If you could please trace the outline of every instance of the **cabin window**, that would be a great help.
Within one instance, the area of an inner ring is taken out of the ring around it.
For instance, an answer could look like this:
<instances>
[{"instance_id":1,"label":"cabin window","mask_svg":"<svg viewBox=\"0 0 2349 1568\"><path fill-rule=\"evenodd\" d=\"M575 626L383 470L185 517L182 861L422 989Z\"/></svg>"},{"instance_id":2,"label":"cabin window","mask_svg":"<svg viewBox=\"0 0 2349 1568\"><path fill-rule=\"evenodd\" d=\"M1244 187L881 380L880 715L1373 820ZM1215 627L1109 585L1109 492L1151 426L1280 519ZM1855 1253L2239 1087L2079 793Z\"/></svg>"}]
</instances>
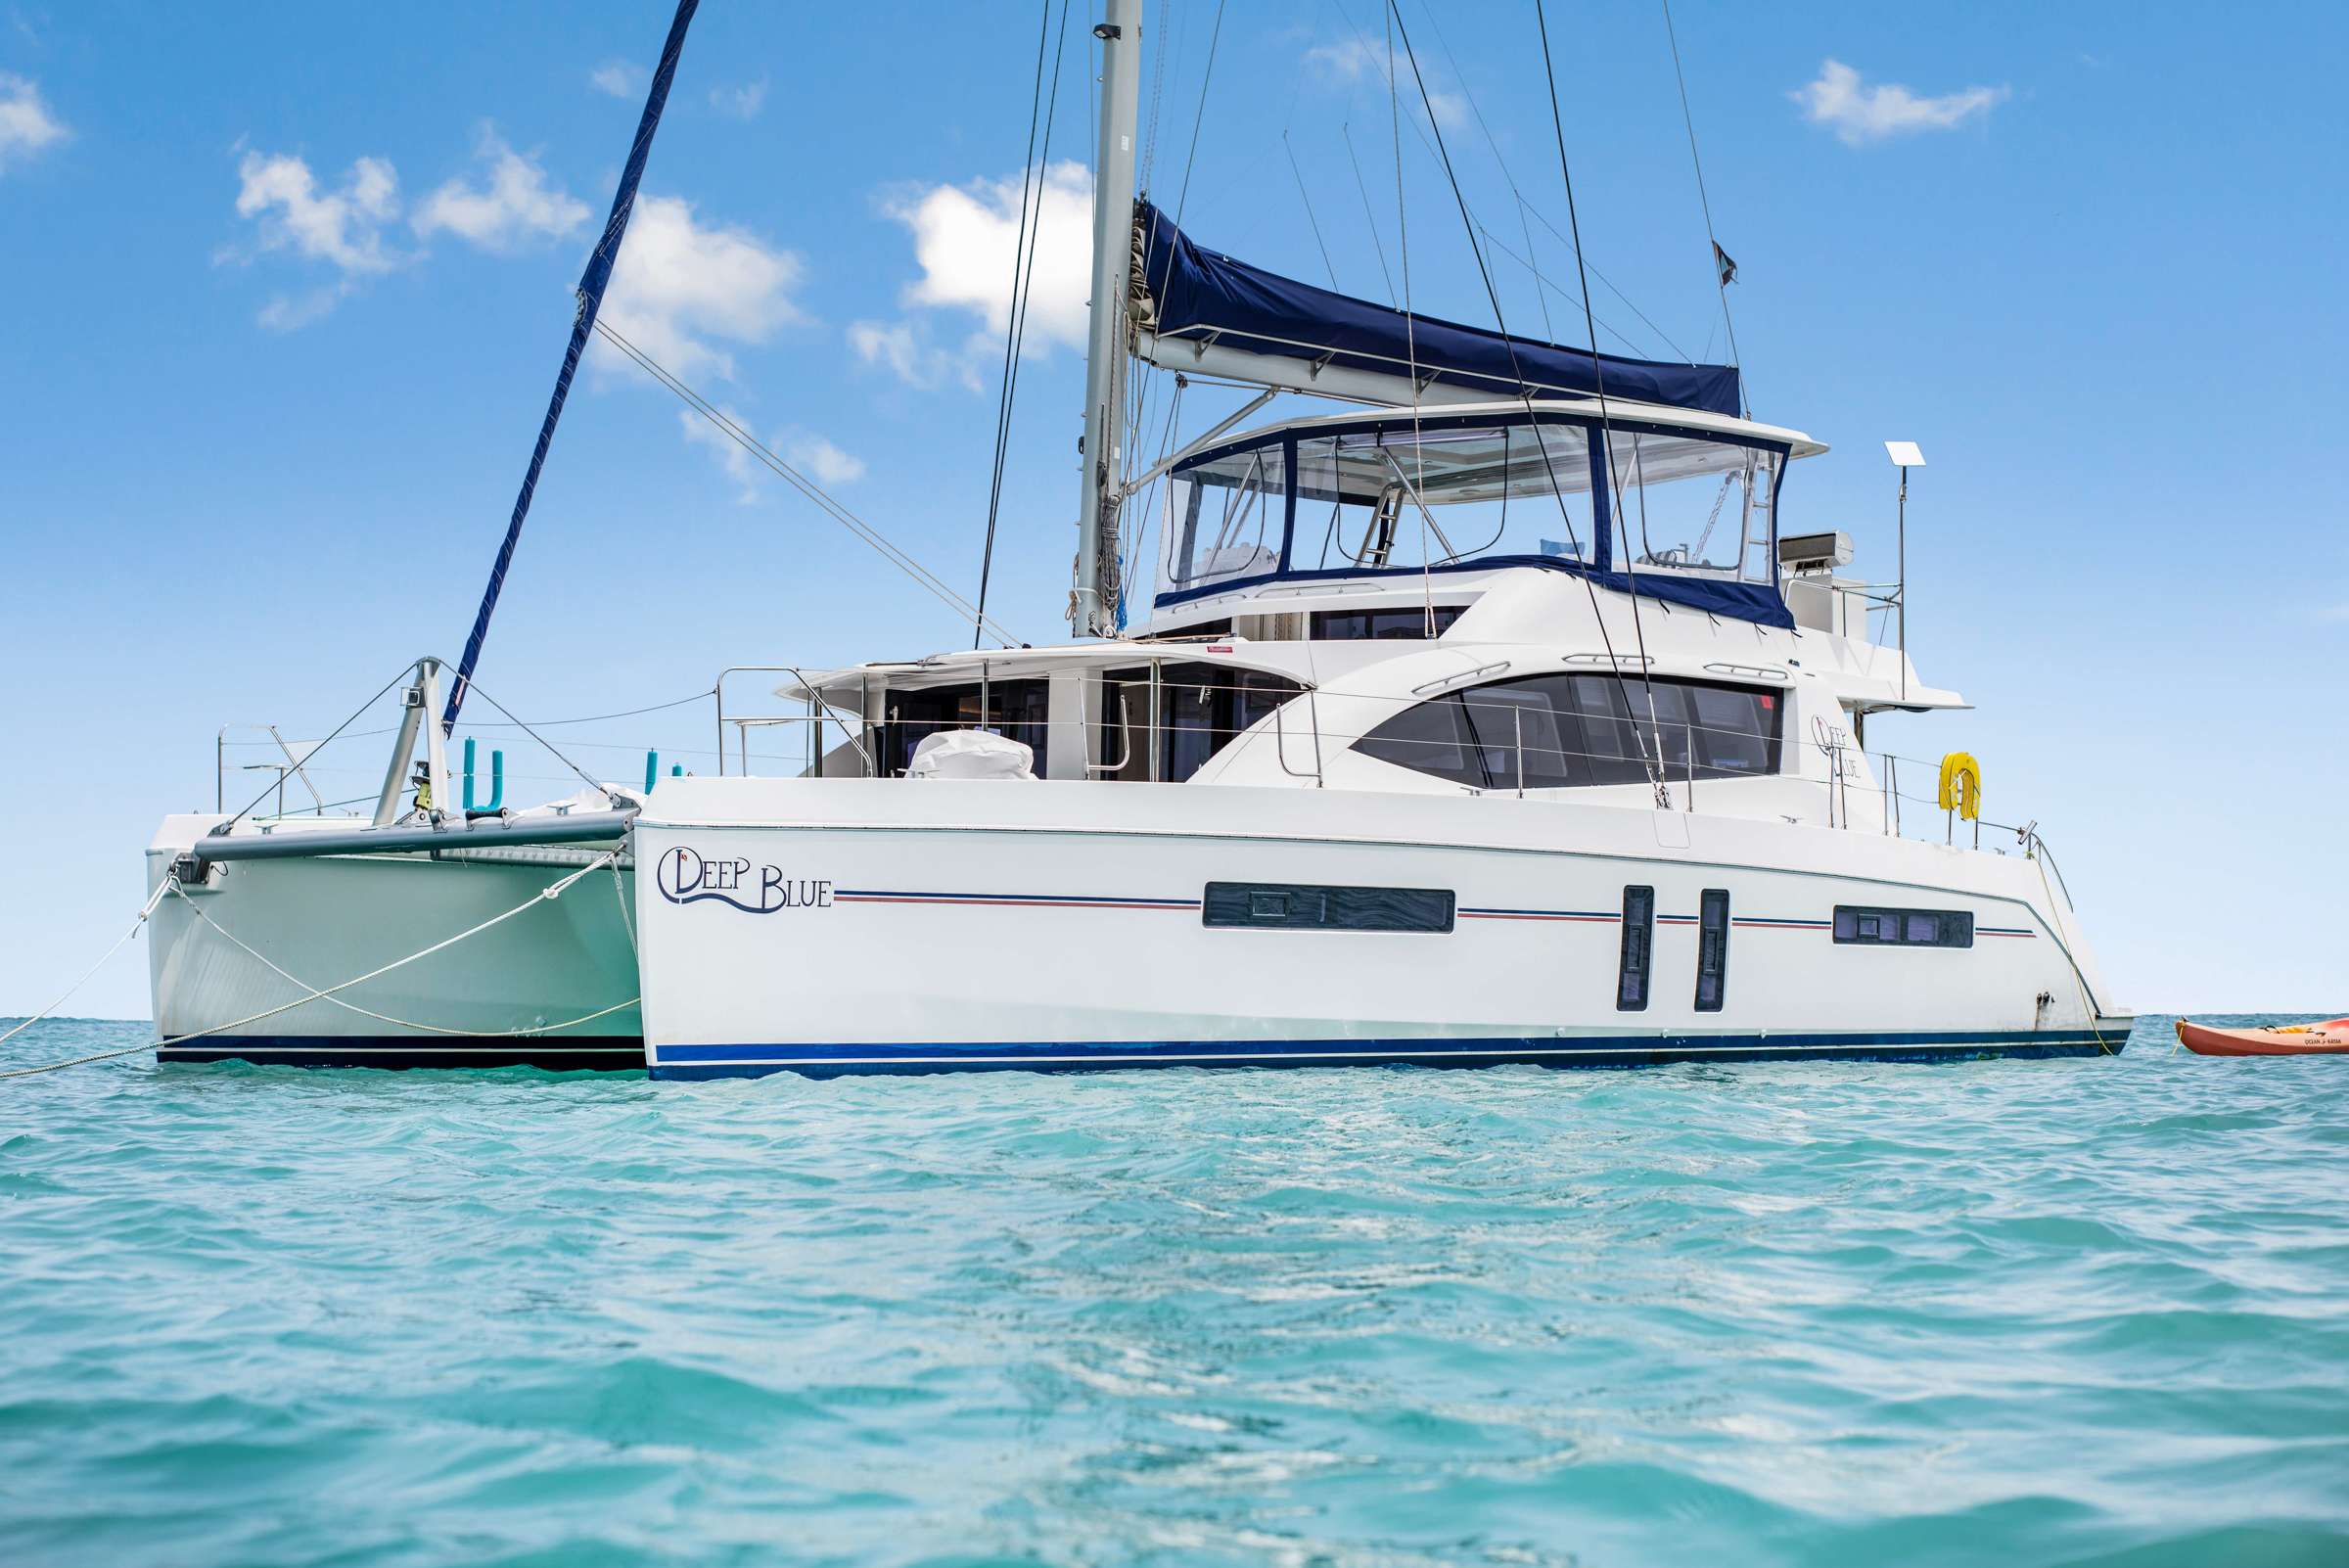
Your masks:
<instances>
[{"instance_id":1,"label":"cabin window","mask_svg":"<svg viewBox=\"0 0 2349 1568\"><path fill-rule=\"evenodd\" d=\"M1639 885L1624 889L1617 1010L1644 1011L1648 1004L1648 983L1653 944L1654 918L1654 888Z\"/></svg>"},{"instance_id":2,"label":"cabin window","mask_svg":"<svg viewBox=\"0 0 2349 1568\"><path fill-rule=\"evenodd\" d=\"M1166 782L1185 782L1239 734L1253 727L1304 688L1281 675L1201 661L1164 665L1158 690L1157 779ZM1125 761L1113 776L1132 782L1152 779L1151 681L1147 669L1109 671L1102 679L1103 761Z\"/></svg>"},{"instance_id":3,"label":"cabin window","mask_svg":"<svg viewBox=\"0 0 2349 1568\"><path fill-rule=\"evenodd\" d=\"M1359 741L1355 749L1375 759L1467 786L1484 789L1492 783L1479 759L1472 754L1464 707L1457 693L1408 707Z\"/></svg>"},{"instance_id":4,"label":"cabin window","mask_svg":"<svg viewBox=\"0 0 2349 1568\"><path fill-rule=\"evenodd\" d=\"M1969 948L1974 945L1974 917L1970 912L1957 911L1838 905L1833 912L1833 941L1845 945L1923 946Z\"/></svg>"},{"instance_id":5,"label":"cabin window","mask_svg":"<svg viewBox=\"0 0 2349 1568\"><path fill-rule=\"evenodd\" d=\"M1422 639L1428 636L1429 614L1425 608L1417 606L1406 609L1314 612L1310 621L1310 637L1318 640L1368 640ZM1465 607L1439 605L1433 609L1434 635L1443 635L1458 618Z\"/></svg>"},{"instance_id":6,"label":"cabin window","mask_svg":"<svg viewBox=\"0 0 2349 1568\"><path fill-rule=\"evenodd\" d=\"M1233 928L1449 933L1454 928L1454 894L1448 890L1342 886L1210 882L1202 899L1203 923L1210 928Z\"/></svg>"},{"instance_id":7,"label":"cabin window","mask_svg":"<svg viewBox=\"0 0 2349 1568\"><path fill-rule=\"evenodd\" d=\"M1046 752L1048 681L1036 677L912 690L893 690L888 697L880 737L879 763L885 777L903 773L920 742L931 734L953 729L987 728L1031 747L1040 770Z\"/></svg>"},{"instance_id":8,"label":"cabin window","mask_svg":"<svg viewBox=\"0 0 2349 1568\"><path fill-rule=\"evenodd\" d=\"M1769 775L1778 771L1783 710L1781 692L1686 680L1591 673L1560 673L1497 682L1411 706L1369 732L1355 748L1367 756L1479 789L1551 788L1646 783L1644 752L1659 745L1665 775L1672 781Z\"/></svg>"},{"instance_id":9,"label":"cabin window","mask_svg":"<svg viewBox=\"0 0 2349 1568\"><path fill-rule=\"evenodd\" d=\"M1725 1002L1727 953L1729 932L1729 896L1727 890L1709 889L1701 894L1698 935L1698 960L1694 1003L1695 1010L1701 1012L1722 1011Z\"/></svg>"}]
</instances>

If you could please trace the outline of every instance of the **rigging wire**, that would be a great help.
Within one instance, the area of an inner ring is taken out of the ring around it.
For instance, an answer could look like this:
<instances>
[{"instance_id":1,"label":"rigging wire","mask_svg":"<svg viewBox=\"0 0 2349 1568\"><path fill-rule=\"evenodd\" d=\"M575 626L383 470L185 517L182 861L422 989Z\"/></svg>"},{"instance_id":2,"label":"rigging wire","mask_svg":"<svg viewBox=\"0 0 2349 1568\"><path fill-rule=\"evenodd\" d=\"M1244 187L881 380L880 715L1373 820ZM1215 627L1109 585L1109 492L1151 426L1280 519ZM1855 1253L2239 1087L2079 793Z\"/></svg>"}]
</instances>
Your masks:
<instances>
[{"instance_id":1,"label":"rigging wire","mask_svg":"<svg viewBox=\"0 0 2349 1568\"><path fill-rule=\"evenodd\" d=\"M1543 300L1545 329L1552 332L1550 341L1555 342L1554 329L1550 329L1546 311L1546 299L1540 290L1546 289L1581 309L1587 302L1572 290L1547 277L1526 256L1519 255L1479 219L1474 226L1494 248L1526 269L1538 282L1537 297ZM1594 318L1598 326L1606 331L1635 354L1651 357L1652 351L1604 318ZM1663 341L1685 360L1687 355L1666 337Z\"/></svg>"},{"instance_id":2,"label":"rigging wire","mask_svg":"<svg viewBox=\"0 0 2349 1568\"><path fill-rule=\"evenodd\" d=\"M1050 110L1045 112L1041 161L1037 160L1036 121L1044 93L1043 49L1050 32L1050 0L1043 0L1028 150L1023 168L1022 203L1012 269L1012 289L1000 388L981 576L973 619L973 649L984 637L984 622L1018 378L1019 358L1032 292L1035 258L1039 249L1046 169L1056 110L1061 64L1065 48L1068 0L1062 0L1060 45L1054 52Z\"/></svg>"},{"instance_id":3,"label":"rigging wire","mask_svg":"<svg viewBox=\"0 0 2349 1568\"><path fill-rule=\"evenodd\" d=\"M1652 664L1645 651L1643 626L1629 544L1628 529L1617 520L1625 540L1624 569L1644 690L1647 696L1653 751L1652 777L1660 808L1670 807L1669 792L1662 779L1663 746L1650 670ZM1566 195L1573 247L1579 272L1586 266L1579 237L1579 217L1572 190L1570 166L1563 140L1562 113L1559 107L1543 0L1535 0L1555 139ZM1589 312L1587 277L1583 284L1589 336L1594 360L1607 489L1611 503L1614 498L1614 439L1603 381L1603 367L1596 363L1595 325ZM1645 742L1642 746L1643 759L1649 755Z\"/></svg>"},{"instance_id":4,"label":"rigging wire","mask_svg":"<svg viewBox=\"0 0 2349 1568\"><path fill-rule=\"evenodd\" d=\"M1194 164L1206 103L1215 66L1224 9L1223 0L1219 0L1206 60L1190 142L1186 157L1183 179L1179 190L1176 208L1175 224L1179 229L1187 203L1187 192Z\"/></svg>"},{"instance_id":5,"label":"rigging wire","mask_svg":"<svg viewBox=\"0 0 2349 1568\"><path fill-rule=\"evenodd\" d=\"M1427 545L1428 511L1419 497L1424 491L1424 445L1420 424L1421 386L1417 372L1415 352L1415 319L1411 310L1406 210L1400 138L1400 96L1394 66L1395 19L1390 8L1386 23L1386 66L1397 185L1399 251L1403 276L1403 311L1405 325L1407 364L1411 386L1412 454L1416 480L1412 496L1419 516L1425 635L1432 640L1437 634L1432 589L1432 557Z\"/></svg>"},{"instance_id":6,"label":"rigging wire","mask_svg":"<svg viewBox=\"0 0 2349 1568\"><path fill-rule=\"evenodd\" d=\"M1310 195L1294 153L1288 133L1285 129L1282 136L1283 145L1295 178L1306 212L1328 275L1332 292L1341 292L1332 261L1314 213Z\"/></svg>"},{"instance_id":7,"label":"rigging wire","mask_svg":"<svg viewBox=\"0 0 2349 1568\"><path fill-rule=\"evenodd\" d=\"M1152 365L1142 375L1127 377L1122 421L1121 460L1116 475L1119 512L1116 529L1119 616L1122 630L1127 560L1124 551L1126 536L1124 510L1127 490L1139 461L1139 441L1160 383ZM1174 220L1178 229L1187 210L1187 197L1217 60L1225 0L1220 0L1214 18ZM1130 287L1120 290L1113 305L1118 317L1117 341L1122 346L1128 343ZM1154 289L1162 292L1167 278L1163 272ZM1172 268L1174 256L1171 247L1166 264Z\"/></svg>"},{"instance_id":8,"label":"rigging wire","mask_svg":"<svg viewBox=\"0 0 2349 1568\"><path fill-rule=\"evenodd\" d=\"M1708 263L1712 267L1720 300L1731 365L1738 365L1738 351L1721 258L1725 254L1718 243L1710 210L1681 62L1668 0L1660 0L1674 66L1710 249ZM1741 374L1739 381L1742 407L1750 419L1750 401L1745 394L1744 380Z\"/></svg>"},{"instance_id":9,"label":"rigging wire","mask_svg":"<svg viewBox=\"0 0 2349 1568\"><path fill-rule=\"evenodd\" d=\"M1395 305L1397 299L1392 274L1389 270L1383 244L1379 236L1377 223L1355 148L1351 140L1350 121L1342 121L1342 134L1347 146L1349 157L1362 201L1366 218L1391 306Z\"/></svg>"},{"instance_id":10,"label":"rigging wire","mask_svg":"<svg viewBox=\"0 0 2349 1568\"><path fill-rule=\"evenodd\" d=\"M1571 540L1573 532L1572 522L1546 442L1537 423L1532 423L1533 399L1525 388L1523 372L1518 366L1515 340L1506 327L1505 317L1490 270L1477 240L1477 225L1470 213L1439 127L1435 127L1432 102L1395 0L1387 0L1388 13L1404 43L1406 62L1410 65L1434 132L1434 144L1453 196L1501 337L1519 385L1519 395L1529 417L1529 424ZM1632 582L1632 612L1635 631L1639 631L1639 653L1642 684L1646 692L1654 750L1651 757L1646 741L1641 743L1641 757L1661 808L1670 808L1670 795L1661 775L1663 751L1658 715L1640 623L1635 582ZM1620 692L1626 692L1626 715L1631 710L1620 668L1593 587L1587 575L1577 574L1582 579ZM1611 430L1608 425L1602 367L1597 361L1594 318L1589 318L1586 283L1585 301L1603 432L1607 434L1608 448L1611 454ZM1563 163L1562 120L1558 131L1562 167ZM1546 33L1543 29L1544 57L1546 63ZM1569 186L1569 211L1574 209ZM1625 572L1630 582L1628 559ZM1593 476L1593 494L1598 493ZM1576 247L1579 263L1580 247Z\"/></svg>"},{"instance_id":11,"label":"rigging wire","mask_svg":"<svg viewBox=\"0 0 2349 1568\"><path fill-rule=\"evenodd\" d=\"M596 331L762 464L954 612L957 620L979 620L1009 644L1021 640L987 616L910 555L874 530L815 483L787 462L605 322L598 319Z\"/></svg>"},{"instance_id":12,"label":"rigging wire","mask_svg":"<svg viewBox=\"0 0 2349 1568\"><path fill-rule=\"evenodd\" d=\"M1460 95L1468 104L1484 131L1503 180L1510 188L1512 194L1522 206L1521 224L1527 212L1561 242L1570 244L1569 236L1557 228L1525 195L1514 179L1489 126L1484 122L1475 95L1466 85L1463 73L1459 71L1455 56L1452 60L1455 75L1462 75ZM1687 362L1696 362L1687 359L1684 349L1680 348L1638 306L1636 302L1596 266L1584 259L1581 263L1582 268L1598 281L1652 331ZM1429 138L1434 128L1432 98L1424 104L1425 119L1413 116L1411 123L1415 134L1432 155L1437 151ZM1342 3L1335 7L1341 19L1364 51L1368 51L1371 47L1358 24ZM1599 324L1638 354L1649 355L1650 351L1602 319ZM1435 14L1432 5L1428 10L1432 21ZM1440 41L1441 29L1439 21L1436 24ZM1561 288L1557 291L1563 296L1568 292ZM1449 57L1451 53L1448 43L1445 49ZM1369 206L1365 196L1365 209ZM1486 228L1480 221L1478 228ZM1390 284L1390 296L1392 301L1392 289Z\"/></svg>"}]
</instances>

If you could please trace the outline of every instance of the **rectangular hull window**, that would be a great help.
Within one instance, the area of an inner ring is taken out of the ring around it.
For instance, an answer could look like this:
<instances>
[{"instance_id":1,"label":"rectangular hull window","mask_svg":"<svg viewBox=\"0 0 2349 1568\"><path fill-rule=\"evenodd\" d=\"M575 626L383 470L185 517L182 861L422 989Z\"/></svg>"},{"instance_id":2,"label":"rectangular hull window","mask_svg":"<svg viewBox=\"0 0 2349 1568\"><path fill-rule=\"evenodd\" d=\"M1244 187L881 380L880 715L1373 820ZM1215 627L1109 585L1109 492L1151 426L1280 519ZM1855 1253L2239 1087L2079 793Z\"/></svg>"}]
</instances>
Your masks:
<instances>
[{"instance_id":1,"label":"rectangular hull window","mask_svg":"<svg viewBox=\"0 0 2349 1568\"><path fill-rule=\"evenodd\" d=\"M1622 923L1617 1009L1628 1011L1644 1010L1648 1003L1648 986L1654 928L1654 889L1642 886L1625 888Z\"/></svg>"},{"instance_id":2,"label":"rectangular hull window","mask_svg":"<svg viewBox=\"0 0 2349 1568\"><path fill-rule=\"evenodd\" d=\"M1969 948L1974 945L1974 918L1971 912L1879 907L1836 906L1834 911L1833 942L1842 945L1928 946Z\"/></svg>"},{"instance_id":3,"label":"rectangular hull window","mask_svg":"<svg viewBox=\"0 0 2349 1568\"><path fill-rule=\"evenodd\" d=\"M1276 884L1209 883L1203 899L1203 923L1209 927L1288 930L1326 930L1449 933L1454 926L1454 894L1448 890Z\"/></svg>"},{"instance_id":4,"label":"rectangular hull window","mask_svg":"<svg viewBox=\"0 0 2349 1568\"><path fill-rule=\"evenodd\" d=\"M1704 890L1701 899L1697 977L1694 1003L1695 1011L1711 1012L1723 1010L1726 991L1726 967L1729 923L1729 897L1727 890Z\"/></svg>"}]
</instances>

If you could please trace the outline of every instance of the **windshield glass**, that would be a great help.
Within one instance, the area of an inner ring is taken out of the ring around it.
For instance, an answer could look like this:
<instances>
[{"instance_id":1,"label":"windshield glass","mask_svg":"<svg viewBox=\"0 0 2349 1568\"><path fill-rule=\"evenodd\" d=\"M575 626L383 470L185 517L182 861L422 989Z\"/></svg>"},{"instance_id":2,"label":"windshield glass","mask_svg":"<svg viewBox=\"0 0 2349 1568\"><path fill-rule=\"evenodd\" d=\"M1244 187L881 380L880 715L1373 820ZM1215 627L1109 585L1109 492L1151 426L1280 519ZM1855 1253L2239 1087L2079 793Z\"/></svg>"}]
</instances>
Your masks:
<instances>
[{"instance_id":1,"label":"windshield glass","mask_svg":"<svg viewBox=\"0 0 2349 1568\"><path fill-rule=\"evenodd\" d=\"M1632 570L1669 568L1772 581L1773 513L1782 456L1776 451L1712 433L1558 419L1476 422L1431 414L1417 421L1392 415L1319 433L1311 426L1215 454L1175 470L1163 491L1161 591L1177 593L1285 574L1346 575L1439 568L1499 557L1550 557ZM1611 539L1596 537L1594 479L1605 476Z\"/></svg>"},{"instance_id":2,"label":"windshield glass","mask_svg":"<svg viewBox=\"0 0 2349 1568\"><path fill-rule=\"evenodd\" d=\"M1307 570L1390 569L1444 564L1497 554L1545 554L1581 558L1591 547L1589 440L1579 426L1521 426L1480 429L1364 431L1299 439L1298 510L1291 568Z\"/></svg>"}]
</instances>

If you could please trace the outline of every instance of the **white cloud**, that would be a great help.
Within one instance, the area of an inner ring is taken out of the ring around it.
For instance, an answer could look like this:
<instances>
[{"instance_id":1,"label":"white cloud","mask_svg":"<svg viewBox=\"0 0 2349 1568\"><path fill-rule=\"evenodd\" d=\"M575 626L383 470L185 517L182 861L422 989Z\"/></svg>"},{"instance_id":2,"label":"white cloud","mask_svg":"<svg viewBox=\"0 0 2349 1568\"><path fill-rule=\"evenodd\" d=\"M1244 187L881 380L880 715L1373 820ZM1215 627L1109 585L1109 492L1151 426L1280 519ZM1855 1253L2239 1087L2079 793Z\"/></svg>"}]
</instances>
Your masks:
<instances>
[{"instance_id":1,"label":"white cloud","mask_svg":"<svg viewBox=\"0 0 2349 1568\"><path fill-rule=\"evenodd\" d=\"M1023 182L1016 176L902 191L885 200L882 211L911 232L921 276L901 291L905 306L973 319L969 333L953 347L937 346L926 319L918 316L893 323L857 322L850 330L851 344L867 363L882 364L912 385L933 388L950 377L976 389L981 384L977 365L1000 349L1010 317ZM1085 341L1091 248L1092 176L1082 164L1069 160L1041 169L1036 248L1024 339L1027 352L1044 353L1055 344L1082 349Z\"/></svg>"},{"instance_id":2,"label":"white cloud","mask_svg":"<svg viewBox=\"0 0 2349 1568\"><path fill-rule=\"evenodd\" d=\"M320 319L330 312L348 290L344 285L329 285L297 295L281 294L273 297L258 313L257 320L260 325L273 331L288 332L297 330Z\"/></svg>"},{"instance_id":3,"label":"white cloud","mask_svg":"<svg viewBox=\"0 0 2349 1568\"><path fill-rule=\"evenodd\" d=\"M836 487L852 484L863 477L867 470L864 461L842 449L828 438L810 432L794 430L783 433L778 438L782 453L792 464L810 473L823 484Z\"/></svg>"},{"instance_id":4,"label":"white cloud","mask_svg":"<svg viewBox=\"0 0 2349 1568\"><path fill-rule=\"evenodd\" d=\"M1385 87L1390 80L1388 53L1356 34L1334 43L1315 45L1305 52L1304 63L1325 79L1349 84L1367 79ZM1449 128L1465 123L1469 113L1465 98L1439 85L1439 80L1422 60L1419 73L1426 78L1426 104L1438 125ZM1412 76L1408 64L1399 53L1396 58L1397 73L1402 79L1405 108L1417 107L1419 80Z\"/></svg>"},{"instance_id":5,"label":"white cloud","mask_svg":"<svg viewBox=\"0 0 2349 1568\"><path fill-rule=\"evenodd\" d=\"M768 89L768 80L762 77L757 82L735 87L713 87L709 93L709 100L713 108L726 116L748 122L760 112Z\"/></svg>"},{"instance_id":6,"label":"white cloud","mask_svg":"<svg viewBox=\"0 0 2349 1568\"><path fill-rule=\"evenodd\" d=\"M14 162L20 162L70 135L67 127L52 115L35 81L7 72L0 72L0 172Z\"/></svg>"},{"instance_id":7,"label":"white cloud","mask_svg":"<svg viewBox=\"0 0 2349 1568\"><path fill-rule=\"evenodd\" d=\"M354 161L339 189L322 190L307 163L297 155L246 153L240 161L236 213L254 221L260 251L290 250L308 258L328 261L346 275L381 273L397 265L401 257L384 246L381 229L398 210L396 172L388 161L364 156Z\"/></svg>"},{"instance_id":8,"label":"white cloud","mask_svg":"<svg viewBox=\"0 0 2349 1568\"><path fill-rule=\"evenodd\" d=\"M532 239L558 238L577 230L590 216L588 206L549 183L544 168L532 159L517 153L485 125L480 135L479 158L488 166L486 182L479 185L454 177L428 196L415 209L410 222L420 237L444 229L489 251L508 254Z\"/></svg>"},{"instance_id":9,"label":"white cloud","mask_svg":"<svg viewBox=\"0 0 2349 1568\"><path fill-rule=\"evenodd\" d=\"M731 379L734 359L719 344L759 345L776 330L804 319L790 297L805 269L797 254L768 246L744 229L701 224L690 203L677 197L639 196L601 314L614 328L681 379L708 371Z\"/></svg>"},{"instance_id":10,"label":"white cloud","mask_svg":"<svg viewBox=\"0 0 2349 1568\"><path fill-rule=\"evenodd\" d=\"M745 447L695 409L678 409L677 414L682 435L688 443L708 447L715 454L728 477L738 487L737 502L744 505L752 504L760 498L764 470ZM738 410L730 408L720 408L726 418L740 428L749 429Z\"/></svg>"},{"instance_id":11,"label":"white cloud","mask_svg":"<svg viewBox=\"0 0 2349 1568\"><path fill-rule=\"evenodd\" d=\"M640 96L646 84L646 77L641 68L629 63L616 60L608 62L590 73L589 82L595 90L622 100L631 100Z\"/></svg>"},{"instance_id":12,"label":"white cloud","mask_svg":"<svg viewBox=\"0 0 2349 1568\"><path fill-rule=\"evenodd\" d=\"M945 350L934 346L927 324L902 320L893 323L857 320L847 329L851 345L865 363L885 367L908 385L928 391L950 379L960 380L970 391L980 391L975 352Z\"/></svg>"},{"instance_id":13,"label":"white cloud","mask_svg":"<svg viewBox=\"0 0 2349 1568\"><path fill-rule=\"evenodd\" d=\"M1954 128L1982 115L2011 95L2008 86L1976 86L1935 97L1921 97L1900 84L1864 85L1858 70L1829 58L1815 80L1789 94L1812 123L1829 127L1846 145L1856 147L1911 132Z\"/></svg>"},{"instance_id":14,"label":"white cloud","mask_svg":"<svg viewBox=\"0 0 2349 1568\"><path fill-rule=\"evenodd\" d=\"M716 456L728 478L737 485L737 503L750 506L761 499L770 472L739 441L695 410L679 410L680 431L689 443L708 447ZM764 444L826 486L835 487L854 483L867 472L864 462L818 434L793 426L777 433ZM752 429L737 409L720 408L726 418L748 434Z\"/></svg>"}]
</instances>

